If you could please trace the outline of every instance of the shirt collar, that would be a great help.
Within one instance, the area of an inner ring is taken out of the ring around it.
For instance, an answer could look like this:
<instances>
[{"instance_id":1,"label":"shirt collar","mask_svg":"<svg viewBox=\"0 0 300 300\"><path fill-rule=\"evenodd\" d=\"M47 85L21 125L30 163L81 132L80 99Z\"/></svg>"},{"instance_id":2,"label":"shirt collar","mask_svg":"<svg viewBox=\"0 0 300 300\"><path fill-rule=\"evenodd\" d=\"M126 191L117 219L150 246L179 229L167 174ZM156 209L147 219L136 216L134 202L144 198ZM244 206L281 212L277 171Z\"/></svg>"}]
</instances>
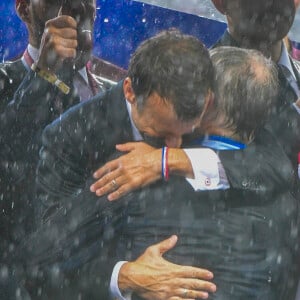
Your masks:
<instances>
[{"instance_id":1,"label":"shirt collar","mask_svg":"<svg viewBox=\"0 0 300 300\"><path fill-rule=\"evenodd\" d=\"M130 120L133 136L134 141L142 141L143 139L143 138L141 134L134 123L132 117L131 106L130 102L126 99L126 103L128 114L130 118Z\"/></svg>"},{"instance_id":2,"label":"shirt collar","mask_svg":"<svg viewBox=\"0 0 300 300\"><path fill-rule=\"evenodd\" d=\"M39 52L39 50L31 45L29 44L28 43L27 49L28 53L34 62L36 62L38 58ZM78 72L80 75L88 85L89 83L86 67L81 68ZM24 60L24 55L22 58L22 61L26 68L28 68L28 66L25 59Z\"/></svg>"},{"instance_id":3,"label":"shirt collar","mask_svg":"<svg viewBox=\"0 0 300 300\"><path fill-rule=\"evenodd\" d=\"M37 61L39 53L39 50L31 45L29 44L27 48L28 53L35 63Z\"/></svg>"}]
</instances>

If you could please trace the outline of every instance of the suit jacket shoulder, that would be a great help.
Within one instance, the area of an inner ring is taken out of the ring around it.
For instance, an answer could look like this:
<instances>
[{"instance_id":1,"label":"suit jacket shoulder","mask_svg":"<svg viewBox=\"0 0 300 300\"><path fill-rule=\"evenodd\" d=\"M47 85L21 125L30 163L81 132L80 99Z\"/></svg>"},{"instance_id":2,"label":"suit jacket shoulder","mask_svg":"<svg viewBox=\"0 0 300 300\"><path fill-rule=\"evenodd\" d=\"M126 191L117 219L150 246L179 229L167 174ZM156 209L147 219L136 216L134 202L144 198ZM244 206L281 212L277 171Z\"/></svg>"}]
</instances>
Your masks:
<instances>
[{"instance_id":1,"label":"suit jacket shoulder","mask_svg":"<svg viewBox=\"0 0 300 300\"><path fill-rule=\"evenodd\" d=\"M100 58L93 56L92 56L90 60L91 64L91 72L96 76L100 78L103 78L109 81L115 82L116 83L123 79L127 74L127 70L124 69L110 62Z\"/></svg>"},{"instance_id":2,"label":"suit jacket shoulder","mask_svg":"<svg viewBox=\"0 0 300 300\"><path fill-rule=\"evenodd\" d=\"M23 79L27 73L28 72L22 62L21 59L18 60L10 62L5 62L1 64L0 65L0 83L1 81L0 88L0 112L2 112L5 107L13 98L15 92L21 83Z\"/></svg>"},{"instance_id":3,"label":"suit jacket shoulder","mask_svg":"<svg viewBox=\"0 0 300 300\"><path fill-rule=\"evenodd\" d=\"M292 191L295 178L292 166L290 161L281 145L273 134L264 128L257 135L254 141L243 150L229 151L220 151L219 156L224 167L231 187L239 189L252 190L278 191L288 188Z\"/></svg>"},{"instance_id":4,"label":"suit jacket shoulder","mask_svg":"<svg viewBox=\"0 0 300 300\"><path fill-rule=\"evenodd\" d=\"M40 212L43 215L44 208L55 206L60 203L62 198L78 193L85 185L86 180L91 174L94 171L102 165L114 150L117 143L123 143L132 140L132 135L130 122L125 102L122 86L122 81L119 84L104 93L98 95L88 101L78 104L69 110L44 130L42 141L42 147L40 151L40 159L37 172L37 196L40 202L45 200Z\"/></svg>"},{"instance_id":5,"label":"suit jacket shoulder","mask_svg":"<svg viewBox=\"0 0 300 300\"><path fill-rule=\"evenodd\" d=\"M93 55L87 65L91 75L93 79L101 91L104 91L110 88L126 77L127 71L124 69L112 63L94 56Z\"/></svg>"}]
</instances>

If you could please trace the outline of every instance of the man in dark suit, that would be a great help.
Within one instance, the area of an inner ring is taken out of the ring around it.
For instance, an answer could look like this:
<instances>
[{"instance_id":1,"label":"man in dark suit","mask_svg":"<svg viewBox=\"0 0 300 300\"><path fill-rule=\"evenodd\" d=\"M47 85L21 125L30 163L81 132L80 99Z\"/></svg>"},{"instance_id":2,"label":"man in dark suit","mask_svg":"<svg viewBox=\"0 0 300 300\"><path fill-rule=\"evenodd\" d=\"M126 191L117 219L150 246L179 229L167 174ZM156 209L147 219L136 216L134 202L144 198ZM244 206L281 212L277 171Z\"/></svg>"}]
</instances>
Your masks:
<instances>
[{"instance_id":1,"label":"man in dark suit","mask_svg":"<svg viewBox=\"0 0 300 300\"><path fill-rule=\"evenodd\" d=\"M112 269L107 272L93 267L101 265L106 269L110 264L105 254L110 250L106 249L105 238L110 239L109 229L104 235L104 247L101 247L101 238L106 220L110 220L110 208L106 209L102 201L98 211L100 219L94 223L95 210L94 201L82 202L82 194L75 198L80 200L66 199L70 196L76 196L87 185L86 181L97 167L107 161L115 151L116 144L134 140L134 135L137 131L146 137L162 137L167 145L177 147L181 144L183 134L190 134L201 122L202 117L212 98L213 70L208 51L200 41L194 37L184 35L176 31L166 31L144 42L132 56L127 78L112 89L72 108L44 130L40 162L38 170L38 199L48 208L43 216L46 223L42 226L50 234L36 233L44 241L29 243L29 251L22 250L20 254L27 253L28 267L33 266L32 276L43 277L43 273L52 275L57 288L49 288L49 292L56 290L63 284L62 293L79 293L74 287L79 286L79 291L87 300L93 294L108 293L105 284L109 281ZM183 284L193 285L197 281L196 289L214 290L214 285L205 281L212 278L211 272L164 263L164 267L159 270L161 275L156 280L163 277L167 268L171 273L167 275L175 279L179 277ZM70 234L77 222L84 224L91 213L91 222L96 225L94 232L88 224L79 241L91 234L91 243L79 243L88 249L78 253L75 244L75 255L66 260L59 249L62 249L57 225L59 222L63 235L62 242L65 246L65 237L72 249L73 240ZM56 263L52 264L54 256L59 257L63 274L70 272L71 276L66 279L70 284L69 288L54 274ZM50 263L44 256L49 248L59 244L58 252L50 250ZM46 245L41 254L36 246L31 250L31 245ZM112 217L118 217L118 212L114 210ZM68 222L68 207L72 211ZM42 256L44 257L35 264L35 259ZM41 288L43 293L44 289L42 280ZM41 274L35 267L41 268ZM49 243L57 239L57 243ZM93 278L87 281L83 278ZM60 294L55 294L57 300ZM96 256L94 251L101 254ZM199 291L199 298L203 297ZM191 274L195 277L192 281ZM56 213L52 216L54 209Z\"/></svg>"},{"instance_id":2,"label":"man in dark suit","mask_svg":"<svg viewBox=\"0 0 300 300\"><path fill-rule=\"evenodd\" d=\"M43 290L41 297L51 294L58 300L62 293L66 299L80 293L83 299L96 299L100 296L105 300L105 284L117 259L137 259L132 262L123 264L118 277L122 292L131 291L146 299L166 299L173 295L183 299L206 298L209 291L213 292L213 286L196 281L193 277L190 282L173 276L174 264L168 265L151 247L141 254L146 247L174 233L180 235L180 243L167 256L171 261L197 266L208 266L213 270L218 287L216 295L209 295L213 299L284 299L289 289L282 278L291 277L297 235L292 235L298 214L297 201L290 194L294 177L289 160L272 135L264 131L257 133L264 121L276 95L276 71L263 56L259 55L254 60L246 50L218 48L213 56L217 66L217 86L221 86L217 93L216 113L211 106L205 119L207 129L214 134L224 134L232 138L206 139L206 146L217 145L233 149L243 146L231 137L248 143L257 134L255 141L249 147L249 151L256 154L244 166L257 176L239 185L235 183L248 179L237 172L228 176L233 183L232 187L226 191L215 191L196 193L184 179L172 178L168 184L160 182L142 191L134 193L119 201L109 203L105 197L98 198L88 191L89 181L86 185L86 190L75 197L62 200L60 209L43 224L36 233L27 239L20 251L29 275L27 286L32 291L39 288ZM240 87L230 93L224 93L232 83L228 80L224 82L224 75ZM232 102L242 104L240 109L248 114L237 114ZM244 86L251 89L243 99ZM250 168L261 158L259 168ZM234 53L236 57L235 64L228 58ZM257 108L256 125L251 122ZM232 159L232 168L236 170L236 161ZM166 278L172 278L172 289ZM34 276L42 280L36 285ZM253 105L253 93L257 97Z\"/></svg>"},{"instance_id":3,"label":"man in dark suit","mask_svg":"<svg viewBox=\"0 0 300 300\"><path fill-rule=\"evenodd\" d=\"M290 57L283 40L292 26L295 15L296 3L292 0L282 1L278 0L266 1L247 1L231 0L227 1L221 0L212 0L216 8L226 16L228 25L227 31L213 47L224 46L234 46L260 50L266 57L270 57L278 66L279 90L279 94L277 102L274 108L274 113L267 125L278 139L290 158L297 175L298 158L300 147L300 102L295 100L300 99L300 67L299 62ZM295 189L295 193L300 197L299 181Z\"/></svg>"},{"instance_id":4,"label":"man in dark suit","mask_svg":"<svg viewBox=\"0 0 300 300\"><path fill-rule=\"evenodd\" d=\"M0 207L1 256L5 259L8 249L26 232L31 230L33 206L32 202L35 186L35 171L38 159L38 153L41 143L41 133L44 127L50 123L71 106L89 98L97 93L110 87L113 82L118 80L125 75L125 71L112 65L107 69L108 63L92 56L92 37L96 7L95 0L82 1L80 6L73 1L67 1L72 7L61 7L62 1L44 1L16 0L16 11L28 29L29 39L29 44L21 58L14 61L0 64L0 154L1 158L0 167L0 193L2 201ZM56 76L72 87L71 93L77 93L79 97L70 98L54 85L44 83L45 79L30 70L34 64L41 70L45 71L52 76ZM25 93L32 93L30 98L22 98ZM119 77L115 76L119 72Z\"/></svg>"},{"instance_id":5,"label":"man in dark suit","mask_svg":"<svg viewBox=\"0 0 300 300\"><path fill-rule=\"evenodd\" d=\"M101 165L107 161L109 156L114 152L116 144L137 140L155 138L172 147L179 147L182 142L182 136L193 132L200 122L212 96L212 77L213 71L208 52L198 41L193 45L193 38L184 36L177 32L170 31L144 43L131 59L131 64L126 79L103 95L99 95L86 102L72 108L59 119L46 128L43 137L43 145L40 152L40 160L37 172L38 200L48 206L56 206L65 197L76 193L85 186L86 179ZM155 48L157 38L161 48ZM164 104L160 98L168 100ZM177 49L183 43L182 50ZM178 51L173 53L173 47ZM189 58L184 57L189 53Z\"/></svg>"},{"instance_id":6,"label":"man in dark suit","mask_svg":"<svg viewBox=\"0 0 300 300\"><path fill-rule=\"evenodd\" d=\"M126 76L126 71L92 55L92 38L94 23L94 19L96 12L95 1L83 1L84 8L77 5L69 1L75 7L61 9L62 1L52 1L49 4L44 1L16 0L16 11L21 19L27 27L29 44L21 58L13 61L8 61L0 64L0 79L1 81L0 94L1 101L0 106L0 112L2 112L6 106L13 98L14 94L20 85L30 69L33 63L37 62L40 67L55 72L64 66L57 66L54 68L52 60L57 60L61 62L69 56L72 58L76 53L76 71L79 71L79 76L76 74L77 88L81 87L87 93L81 95L80 101L88 99L98 92L110 87L111 83L116 82ZM74 30L69 38L65 35L66 30L70 31ZM72 20L78 13L77 24ZM73 16L71 19L65 15ZM72 61L66 63L72 65ZM85 15L83 15L83 8L85 11ZM63 107L64 110L68 107Z\"/></svg>"},{"instance_id":7,"label":"man in dark suit","mask_svg":"<svg viewBox=\"0 0 300 300\"><path fill-rule=\"evenodd\" d=\"M226 16L228 24L228 29L220 39L213 47L224 46L232 46L260 50L266 57L270 57L278 65L279 75L278 75L280 87L278 99L274 107L274 114L271 119L268 126L274 133L282 144L296 169L297 165L297 157L300 147L300 107L296 105L296 101L300 96L300 66L298 62L290 57L284 44L283 40L293 23L295 15L295 4L293 0L282 1L278 0L266 1L262 2L258 0L250 1L231 0L227 1L219 0L212 0L217 9Z\"/></svg>"},{"instance_id":8,"label":"man in dark suit","mask_svg":"<svg viewBox=\"0 0 300 300\"><path fill-rule=\"evenodd\" d=\"M220 157L226 157L227 166L226 173L231 188L226 192L190 193L187 184L179 180L164 187L160 185L130 196L134 204L130 203L128 208L129 220L122 225L120 237L121 242L120 259L125 252L133 260L150 244L175 232L185 239L184 249L172 250L168 255L171 261L198 266L204 266L214 272L218 290L211 298L222 299L274 299L275 295L280 299L289 299L295 286L295 262L297 243L297 235L291 234L297 227L299 209L296 199L290 194L294 187L295 179L289 160L282 150L276 153L278 146L272 137L264 131L258 132L267 119L267 113L274 104L277 94L277 71L267 78L271 62L254 52L251 57L251 51L235 48L226 48L220 47L211 51L216 73L216 108L203 119L202 128L213 136L204 138L202 145L218 150L231 150L218 152ZM138 173L134 163L129 162L132 154L138 165L147 166L148 153L139 153L137 143L131 143L127 149L130 153L105 164L101 169L110 171L102 178L103 189L114 196L115 190L106 184L106 179L111 180L112 173L122 194L135 178L141 187L150 180ZM277 261L259 255L260 251L272 252L277 257L285 255L281 270L276 269ZM274 233L266 224L261 224L261 218L269 219L274 225L278 240L271 240ZM179 156L180 149L168 149L171 158ZM262 234L267 241L270 236L270 243L264 243L256 237ZM249 144L242 152L241 144L237 140ZM196 249L194 244L189 244L190 239L199 244L200 249ZM223 244L232 250L225 255ZM159 159L152 155L152 166ZM268 278L275 283L271 286L264 278ZM229 146L230 141L229 137L234 137L235 141ZM174 169L174 162L170 160L170 168ZM249 228L259 228L254 234ZM125 273L129 270L125 264ZM272 276L267 274L272 269ZM188 295L193 299L193 292ZM219 259L211 259L215 255ZM250 247L249 253L245 246ZM279 165L283 158L283 165ZM291 216L287 211L293 212ZM282 278L277 276L282 273Z\"/></svg>"},{"instance_id":9,"label":"man in dark suit","mask_svg":"<svg viewBox=\"0 0 300 300\"><path fill-rule=\"evenodd\" d=\"M295 291L295 274L297 258L298 236L293 234L299 224L299 203L292 193L295 176L288 158L283 150L265 130L261 130L267 118L263 111L271 108L276 99L277 72L270 68L268 60L255 60L255 52L237 48L219 47L211 51L211 57L216 71L216 103L214 109L208 111L202 125L214 136L205 137L202 144L221 152L230 152L239 148L244 149L237 141L246 143L248 151L255 151L257 156L263 155L265 160L257 169L255 159L240 166L240 174L230 175L231 179L237 182L244 176L243 168L249 168L256 173L256 185L247 180L239 186L233 185L225 191L195 192L184 179L172 178L165 184L159 183L140 192L131 194L127 199L131 199L128 205L127 214L121 228L117 248L120 259L134 260L150 245L172 234L177 234L180 238L175 248L166 254L166 258L177 263L205 267L213 272L217 290L209 299L283 299L293 299ZM268 175L266 169L271 166L279 169L278 175L281 179L282 186L259 184L261 178ZM126 262L118 280L122 282L124 274L134 272L134 267ZM182 298L196 298L194 292L182 289ZM232 169L236 169L234 165L241 159L237 156L232 161ZM259 151L258 145L264 145L264 152ZM285 160L280 168L278 164L281 159ZM143 288L139 287L139 296ZM289 169L288 175L283 173ZM232 89L233 85L239 89Z\"/></svg>"}]
</instances>

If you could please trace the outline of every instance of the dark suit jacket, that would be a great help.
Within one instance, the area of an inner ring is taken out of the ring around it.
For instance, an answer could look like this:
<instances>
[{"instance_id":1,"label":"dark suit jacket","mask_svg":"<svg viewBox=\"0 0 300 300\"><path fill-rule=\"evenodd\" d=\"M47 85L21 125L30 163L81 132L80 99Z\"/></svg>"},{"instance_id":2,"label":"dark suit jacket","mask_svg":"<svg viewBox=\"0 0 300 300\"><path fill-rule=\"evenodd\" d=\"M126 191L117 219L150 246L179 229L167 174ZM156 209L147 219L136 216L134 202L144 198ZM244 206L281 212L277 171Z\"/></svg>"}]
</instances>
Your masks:
<instances>
[{"instance_id":1,"label":"dark suit jacket","mask_svg":"<svg viewBox=\"0 0 300 300\"><path fill-rule=\"evenodd\" d=\"M7 251L10 245L16 243L24 233L32 230L33 225L34 208L33 199L35 192L35 172L39 156L38 154L41 143L41 138L42 130L59 116L61 112L66 110L75 104L79 103L79 99L76 95L74 90L71 91L72 97L63 95L59 90L31 71L27 70L20 59L13 62L7 62L0 65L0 79L1 83L0 90L0 158L0 195L2 200L0 204L1 217L0 218L0 235L1 233L0 259L6 259ZM103 91L111 86L108 82L104 82L103 78L99 78L96 74L89 72L89 74L93 79L93 86L95 90ZM94 67L99 59L93 58ZM70 77L67 82L72 86Z\"/></svg>"},{"instance_id":2,"label":"dark suit jacket","mask_svg":"<svg viewBox=\"0 0 300 300\"><path fill-rule=\"evenodd\" d=\"M69 198L63 199L58 209L40 226L38 230L25 238L11 259L9 271L17 274L18 283L27 289L33 299L51 299L71 300L79 298L83 300L102 299L109 299L109 284L112 270L118 259L115 255L115 244L122 221L126 212L127 199L111 203L107 200L105 196L100 198L89 191L88 187L78 195ZM6 285L3 291L8 290Z\"/></svg>"},{"instance_id":3,"label":"dark suit jacket","mask_svg":"<svg viewBox=\"0 0 300 300\"><path fill-rule=\"evenodd\" d=\"M183 178L171 178L169 182L164 184L159 183L140 192L131 194L126 218L123 222L117 247L117 255L121 259L135 260L148 246L176 233L179 237L178 245L165 256L173 262L206 268L215 273L214 281L217 285L217 292L208 299L236 300L255 299L279 300L294 299L297 282L299 235L292 233L299 225L299 202L292 194L294 175L291 163L278 143L266 130L259 132L254 144L248 147L247 151L256 155L247 155L247 160L241 159L246 151L240 151L241 157L231 155L231 151L219 151L220 156L224 152L231 181L231 189L224 191L195 192ZM256 158L260 156L265 158L258 163ZM263 178L271 176L270 181L264 181Z\"/></svg>"},{"instance_id":4,"label":"dark suit jacket","mask_svg":"<svg viewBox=\"0 0 300 300\"><path fill-rule=\"evenodd\" d=\"M13 98L14 94L25 77L27 73L27 71L22 62L21 59L11 62L7 62L0 64L0 78L1 82L0 95L0 113L3 112L6 107L6 106Z\"/></svg>"},{"instance_id":5,"label":"dark suit jacket","mask_svg":"<svg viewBox=\"0 0 300 300\"><path fill-rule=\"evenodd\" d=\"M24 241L13 259L25 267L25 275L28 289L34 296L40 287L43 291L41 297L33 296L33 299L74 299L80 293L83 299L108 299L108 286L113 266L118 260L134 258L150 244L174 233L178 234L180 238L179 246L166 257L176 262L191 264L210 269L215 273L219 291L217 295L232 299L289 299L284 297L278 298L271 298L275 295L285 295L289 289L284 285L288 282L292 283L293 266L297 236L291 234L297 225L297 201L289 194L293 181L293 173L289 160L271 135L263 130L256 143L252 145L247 150L257 153L242 168L237 166L236 160L232 158L232 169L239 168L240 172L234 171L230 175L235 187L227 191L216 191L195 193L183 179L172 178L169 183L158 183L142 191L138 191L117 202L109 203L105 197L98 198L88 190L89 181L83 192L70 198L60 198L60 208L54 212L38 230ZM89 107L89 112L94 114L102 101L121 89L117 87L101 97L79 106L82 113ZM108 135L109 141L104 144L104 154L112 151L116 137ZM79 153L88 153L94 146L89 144L73 150ZM244 168L253 170L247 179ZM122 113L114 116L119 123ZM257 164L257 156L265 165ZM74 118L75 109L68 118ZM82 163L75 168L83 169ZM121 129L119 137L125 136ZM101 159L111 159L104 155ZM108 102L104 102L109 106L114 104ZM279 258L283 264L277 264ZM275 285L270 285L270 279ZM105 119L112 120L111 116Z\"/></svg>"},{"instance_id":6,"label":"dark suit jacket","mask_svg":"<svg viewBox=\"0 0 300 300\"><path fill-rule=\"evenodd\" d=\"M300 117L296 110L290 105L297 100L297 96L294 91L290 86L288 82L280 68L278 68L279 90L279 94L274 112L266 126L271 130L281 143L293 163L295 170L297 166L297 155L300 149ZM220 46L231 46L240 47L237 41L234 40L227 30L220 39L213 47L214 48ZM296 77L299 88L300 88L300 63L297 61L290 58L291 63Z\"/></svg>"},{"instance_id":7,"label":"dark suit jacket","mask_svg":"<svg viewBox=\"0 0 300 300\"><path fill-rule=\"evenodd\" d=\"M37 174L37 198L43 206L41 212L46 210L48 214L65 198L78 193L84 188L87 178L101 165L107 161L109 156L115 152L115 145L118 143L125 143L133 140L130 121L123 92L123 81L119 84L103 94L99 94L90 100L73 107L64 114L61 118L57 120L45 129L42 140L43 145L40 151L40 159Z\"/></svg>"},{"instance_id":8,"label":"dark suit jacket","mask_svg":"<svg viewBox=\"0 0 300 300\"><path fill-rule=\"evenodd\" d=\"M143 194L133 195L128 208L128 216L122 228L117 248L120 260L126 255L126 259L133 260L141 254L145 248L174 234L178 235L179 241L175 248L165 255L165 258L175 263L196 266L211 270L214 274L214 281L217 286L217 293L210 295L209 299L228 300L252 300L256 299L275 300L295 299L294 288L297 283L295 273L297 266L296 256L298 243L297 236L292 234L298 221L298 202L287 190L277 193L248 189L232 189L225 191L194 192L187 182L180 178L175 179L171 178L169 183L144 190Z\"/></svg>"}]
</instances>

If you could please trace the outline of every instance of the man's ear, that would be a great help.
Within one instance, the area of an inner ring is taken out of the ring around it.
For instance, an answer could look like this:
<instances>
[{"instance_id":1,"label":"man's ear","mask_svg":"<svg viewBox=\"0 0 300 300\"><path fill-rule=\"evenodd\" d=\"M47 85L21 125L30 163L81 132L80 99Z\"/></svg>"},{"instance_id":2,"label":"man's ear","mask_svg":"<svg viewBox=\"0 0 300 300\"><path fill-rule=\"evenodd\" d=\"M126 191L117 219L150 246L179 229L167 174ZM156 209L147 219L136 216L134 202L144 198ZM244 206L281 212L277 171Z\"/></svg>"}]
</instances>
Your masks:
<instances>
[{"instance_id":1,"label":"man's ear","mask_svg":"<svg viewBox=\"0 0 300 300\"><path fill-rule=\"evenodd\" d=\"M210 89L205 98L205 102L203 110L203 114L205 114L205 113L210 111L214 109L215 96L213 92Z\"/></svg>"},{"instance_id":2,"label":"man's ear","mask_svg":"<svg viewBox=\"0 0 300 300\"><path fill-rule=\"evenodd\" d=\"M196 125L199 127L203 126L202 125L202 121L210 117L212 112L214 112L214 94L210 89L205 97L205 101L202 112L201 113L199 120L199 124Z\"/></svg>"},{"instance_id":3,"label":"man's ear","mask_svg":"<svg viewBox=\"0 0 300 300\"><path fill-rule=\"evenodd\" d=\"M132 83L130 78L128 77L126 77L123 83L123 89L126 100L132 104L134 104L136 101L136 97L132 87Z\"/></svg>"},{"instance_id":4,"label":"man's ear","mask_svg":"<svg viewBox=\"0 0 300 300\"><path fill-rule=\"evenodd\" d=\"M30 4L29 1L23 0L18 0L20 1L16 1L16 11L18 15L23 22L27 24L29 24L31 23L29 7Z\"/></svg>"}]
</instances>

